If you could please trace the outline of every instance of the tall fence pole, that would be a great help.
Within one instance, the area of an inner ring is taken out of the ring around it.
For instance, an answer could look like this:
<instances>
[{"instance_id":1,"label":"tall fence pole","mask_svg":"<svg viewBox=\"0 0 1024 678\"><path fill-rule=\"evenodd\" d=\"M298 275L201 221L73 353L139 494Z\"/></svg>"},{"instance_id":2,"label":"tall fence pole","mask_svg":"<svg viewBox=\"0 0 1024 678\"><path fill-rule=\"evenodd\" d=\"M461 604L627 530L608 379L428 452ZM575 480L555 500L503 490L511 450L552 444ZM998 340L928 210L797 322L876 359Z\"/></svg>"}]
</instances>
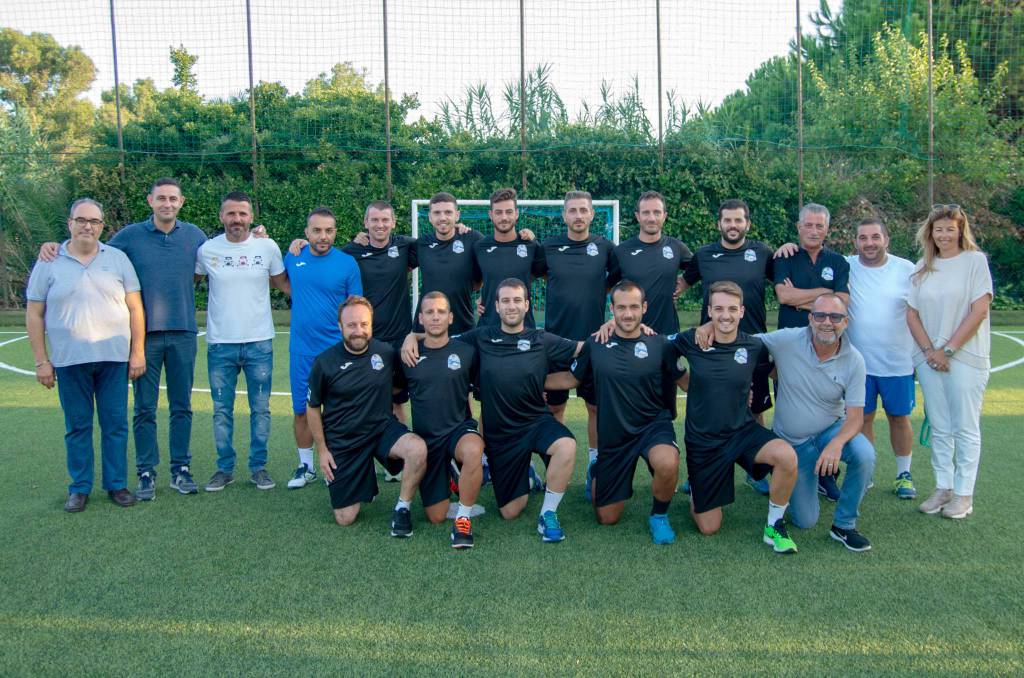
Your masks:
<instances>
[{"instance_id":1,"label":"tall fence pole","mask_svg":"<svg viewBox=\"0 0 1024 678\"><path fill-rule=\"evenodd\" d=\"M253 193L258 196L258 172L256 114L255 110L254 87L253 48L251 13L251 0L246 0L247 45L248 59L249 94L250 124L252 142L251 147L251 164ZM257 196L257 210L259 199Z\"/></svg>"},{"instance_id":2,"label":"tall fence pole","mask_svg":"<svg viewBox=\"0 0 1024 678\"><path fill-rule=\"evenodd\" d=\"M525 55L525 0L519 0L520 54L520 136L522 171L522 191L525 197L527 187L527 168L526 161L527 157L526 140L526 78Z\"/></svg>"},{"instance_id":3,"label":"tall fence pole","mask_svg":"<svg viewBox=\"0 0 1024 678\"><path fill-rule=\"evenodd\" d=\"M113 61L117 139L119 155L119 165L120 187L122 210L126 209L125 185L126 181L125 156L121 107L121 101L119 85L119 69L114 0L110 0L109 4L110 12L111 33ZM126 212L122 217L127 218Z\"/></svg>"},{"instance_id":4,"label":"tall fence pole","mask_svg":"<svg viewBox=\"0 0 1024 678\"><path fill-rule=\"evenodd\" d=\"M928 203L929 207L935 202L934 193L934 100L933 77L934 46L933 21L933 0L928 0L927 14L928 30L928 156Z\"/></svg>"},{"instance_id":5,"label":"tall fence pole","mask_svg":"<svg viewBox=\"0 0 1024 678\"><path fill-rule=\"evenodd\" d=\"M796 16L796 49L797 71L797 143L798 165L798 207L802 208L804 204L804 164L803 105L802 62L802 36L800 0L795 0Z\"/></svg>"},{"instance_id":6,"label":"tall fence pole","mask_svg":"<svg viewBox=\"0 0 1024 678\"><path fill-rule=\"evenodd\" d=\"M386 188L387 200L391 200L393 193L392 164L392 139L390 115L391 111L391 95L389 83L389 56L388 31L387 0L382 0L383 39L384 65L385 114L386 169Z\"/></svg>"},{"instance_id":7,"label":"tall fence pole","mask_svg":"<svg viewBox=\"0 0 1024 678\"><path fill-rule=\"evenodd\" d=\"M659 173L664 171L663 101L662 75L661 21L660 6L660 0L655 0L656 18L656 39L657 61L657 85L658 107L658 138L659 160Z\"/></svg>"}]
</instances>

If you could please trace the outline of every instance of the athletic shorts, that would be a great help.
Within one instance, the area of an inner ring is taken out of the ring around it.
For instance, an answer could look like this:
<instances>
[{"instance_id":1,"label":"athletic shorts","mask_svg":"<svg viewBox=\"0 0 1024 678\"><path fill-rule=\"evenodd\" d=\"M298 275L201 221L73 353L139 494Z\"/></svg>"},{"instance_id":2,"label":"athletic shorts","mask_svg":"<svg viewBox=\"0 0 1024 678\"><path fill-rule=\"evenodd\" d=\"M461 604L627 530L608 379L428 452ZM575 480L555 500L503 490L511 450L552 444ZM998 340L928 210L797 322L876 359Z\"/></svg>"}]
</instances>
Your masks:
<instances>
[{"instance_id":1,"label":"athletic shorts","mask_svg":"<svg viewBox=\"0 0 1024 678\"><path fill-rule=\"evenodd\" d=\"M771 431L753 421L738 431L720 446L710 449L686 445L686 465L695 513L702 513L732 503L734 499L734 466L739 465L756 480L762 480L773 468L766 464L755 463L754 459L762 447L778 437Z\"/></svg>"},{"instance_id":2,"label":"athletic shorts","mask_svg":"<svg viewBox=\"0 0 1024 678\"><path fill-rule=\"evenodd\" d=\"M426 470L419 486L420 495L424 506L431 506L450 498L449 474L451 461L455 459L455 454L458 443L464 435L471 434L479 437L478 424L475 419L467 419L446 436L429 444Z\"/></svg>"},{"instance_id":3,"label":"athletic shorts","mask_svg":"<svg viewBox=\"0 0 1024 678\"><path fill-rule=\"evenodd\" d=\"M576 395L590 405L596 405L596 393L591 379L585 383L581 383L576 389ZM567 403L569 396L569 390L547 390L545 394L546 403L550 406L559 406Z\"/></svg>"},{"instance_id":4,"label":"athletic shorts","mask_svg":"<svg viewBox=\"0 0 1024 678\"><path fill-rule=\"evenodd\" d=\"M308 387L308 379L313 363L317 356L310 356L293 353L289 353L289 372L291 395L294 415L303 414L307 410Z\"/></svg>"},{"instance_id":5,"label":"athletic shorts","mask_svg":"<svg viewBox=\"0 0 1024 678\"><path fill-rule=\"evenodd\" d=\"M758 365L753 374L751 388L752 393L751 410L755 415L762 413L772 408L772 400L769 375L775 366L771 361L767 363Z\"/></svg>"},{"instance_id":6,"label":"athletic shorts","mask_svg":"<svg viewBox=\"0 0 1024 678\"><path fill-rule=\"evenodd\" d=\"M867 375L866 384L864 414L869 414L876 411L878 398L880 395L884 411L890 416L907 416L911 414L916 404L914 374L903 376L896 376L884 377Z\"/></svg>"},{"instance_id":7,"label":"athletic shorts","mask_svg":"<svg viewBox=\"0 0 1024 678\"><path fill-rule=\"evenodd\" d=\"M593 472L595 484L594 503L599 507L627 500L633 496L633 482L637 461L642 458L647 464L649 471L653 474L649 459L649 452L655 445L670 445L678 451L673 423L669 421L656 421L647 425L630 443L615 449L600 448Z\"/></svg>"},{"instance_id":8,"label":"athletic shorts","mask_svg":"<svg viewBox=\"0 0 1024 678\"><path fill-rule=\"evenodd\" d=\"M401 361L401 351L405 338L404 336L394 340L381 340L385 341L392 346L395 352L394 361ZM410 396L409 395L408 387L404 386L401 391L392 395L392 400L393 404L403 404L409 401Z\"/></svg>"},{"instance_id":9,"label":"athletic shorts","mask_svg":"<svg viewBox=\"0 0 1024 678\"><path fill-rule=\"evenodd\" d=\"M392 474L396 474L402 470L403 464L402 460L388 457L389 452L401 437L410 431L392 416L381 434L375 437L364 446L334 453L334 460L337 467L334 471L334 481L328 485L332 508L337 509L360 503L372 501L379 491L374 463L374 458Z\"/></svg>"},{"instance_id":10,"label":"athletic shorts","mask_svg":"<svg viewBox=\"0 0 1024 678\"><path fill-rule=\"evenodd\" d=\"M493 436L487 439L486 453L493 487L498 506L503 506L529 492L528 469L532 453L539 454L546 467L550 458L546 452L555 441L562 438L575 439L570 430L549 414L541 415L530 427L521 431L514 437L497 443Z\"/></svg>"}]
</instances>

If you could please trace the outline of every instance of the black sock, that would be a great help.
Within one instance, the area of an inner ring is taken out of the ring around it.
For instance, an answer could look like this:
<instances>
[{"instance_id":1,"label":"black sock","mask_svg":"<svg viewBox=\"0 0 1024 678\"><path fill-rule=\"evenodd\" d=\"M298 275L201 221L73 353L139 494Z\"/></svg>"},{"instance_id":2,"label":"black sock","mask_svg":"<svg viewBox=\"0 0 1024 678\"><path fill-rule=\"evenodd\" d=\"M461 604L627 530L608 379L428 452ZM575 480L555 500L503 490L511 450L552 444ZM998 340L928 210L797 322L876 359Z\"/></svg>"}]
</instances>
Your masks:
<instances>
[{"instance_id":1,"label":"black sock","mask_svg":"<svg viewBox=\"0 0 1024 678\"><path fill-rule=\"evenodd\" d=\"M671 501L672 500L661 501L655 497L652 504L651 515L662 515L667 514Z\"/></svg>"}]
</instances>

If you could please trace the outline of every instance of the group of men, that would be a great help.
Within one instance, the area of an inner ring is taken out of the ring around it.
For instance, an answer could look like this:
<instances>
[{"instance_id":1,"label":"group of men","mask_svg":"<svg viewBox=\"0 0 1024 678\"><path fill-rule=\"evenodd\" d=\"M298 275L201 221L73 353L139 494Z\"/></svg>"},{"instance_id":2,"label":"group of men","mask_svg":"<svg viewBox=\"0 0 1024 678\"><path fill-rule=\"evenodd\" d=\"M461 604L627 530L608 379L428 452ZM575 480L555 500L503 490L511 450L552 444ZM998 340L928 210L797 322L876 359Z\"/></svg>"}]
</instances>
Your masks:
<instances>
[{"instance_id":1,"label":"group of men","mask_svg":"<svg viewBox=\"0 0 1024 678\"><path fill-rule=\"evenodd\" d=\"M485 459L501 516L515 519L528 504L532 454L538 453L546 466L544 494L536 528L546 543L565 539L557 512L573 472L577 442L563 421L570 388L587 404L589 446L586 493L601 524L616 524L631 493L636 462L643 457L652 474L651 536L656 544L672 543L676 536L668 518L680 463L674 432L677 386L689 389L684 440L692 516L701 533L713 534L722 523L721 507L733 501L733 465L740 465L770 501L763 537L780 554L797 551L784 521L786 510L797 527L811 527L818 519L818 495L838 502L830 534L854 551L871 547L856 528L859 505L873 473L872 418L878 393L883 398L898 464L897 495L911 499L909 414L914 405L909 343L892 321L905 307L905 261L887 254L888 234L878 220L858 225L858 255L848 259L824 248L830 220L827 208L809 203L799 212L799 245L773 250L747 237L751 224L746 203L729 199L718 209L719 240L695 251L664 232L668 209L663 195L642 193L634 210L640 233L617 246L589 230L595 215L590 194L575 190L564 196L565 233L541 241L519 229L516 191L500 188L489 199L493 234L485 236L462 227L456 197L444 192L431 197L428 217L434 231L418 239L394 234L395 210L383 201L366 206L363 238L336 250L336 217L323 206L308 214L305 235L284 257L274 241L253 231L253 200L241 191L225 195L219 212L224 233L207 241L201 230L176 218L185 200L177 181L163 177L148 194L153 216L121 230L108 244L125 252L137 274L145 316L145 371L134 381L137 499L153 500L159 459L154 418L161 372L165 367L170 413L171 488L188 495L199 490L190 472L190 396L196 351L193 278L208 277L207 344L218 468L204 488L219 491L234 481L233 410L237 375L245 372L250 408L249 472L257 489L276 486L266 471L273 328L268 288L276 287L292 298L289 366L298 466L287 486L297 489L324 477L337 523L348 526L378 491L374 460L402 479L389 530L396 537L412 536L411 501L418 490L430 522L448 517L452 486L459 493L450 545L471 548L473 507L483 483ZM702 328L680 333L675 298L696 282L703 282ZM530 287L539 276L547 279L545 330L535 328ZM772 283L780 303L779 332L766 332L765 286ZM422 294L414 321L407 274L419 267ZM778 401L772 431L764 427L763 414L772 404L769 374L776 379ZM41 267L70 255L49 243L41 249ZM841 459L848 467L842 489L833 483ZM472 393L480 402L482 427L472 417ZM29 286L30 314L41 312ZM471 295L480 291L478 322ZM411 399L411 431L403 407Z\"/></svg>"}]
</instances>

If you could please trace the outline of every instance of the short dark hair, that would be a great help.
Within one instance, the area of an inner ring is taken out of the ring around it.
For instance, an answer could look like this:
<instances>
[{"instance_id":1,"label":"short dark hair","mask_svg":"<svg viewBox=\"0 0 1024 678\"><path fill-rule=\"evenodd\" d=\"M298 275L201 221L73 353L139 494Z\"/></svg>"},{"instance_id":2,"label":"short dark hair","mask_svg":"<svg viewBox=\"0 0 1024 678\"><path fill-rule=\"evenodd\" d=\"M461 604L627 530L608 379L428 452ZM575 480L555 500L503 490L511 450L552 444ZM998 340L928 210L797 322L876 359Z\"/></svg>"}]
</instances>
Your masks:
<instances>
[{"instance_id":1,"label":"short dark hair","mask_svg":"<svg viewBox=\"0 0 1024 678\"><path fill-rule=\"evenodd\" d=\"M437 299L443 299L448 307L450 313L451 309L450 302L447 296L443 292L435 290L427 293L422 296L420 301L421 309L424 302Z\"/></svg>"},{"instance_id":2,"label":"short dark hair","mask_svg":"<svg viewBox=\"0 0 1024 678\"><path fill-rule=\"evenodd\" d=\"M499 298L500 290L504 288L517 288L522 290L525 296L529 299L529 288L523 281L517 278L506 278L499 283L496 289L495 296L495 302Z\"/></svg>"},{"instance_id":3,"label":"short dark hair","mask_svg":"<svg viewBox=\"0 0 1024 678\"><path fill-rule=\"evenodd\" d=\"M590 192L578 190L573 190L566 193L562 202L567 203L572 200L584 199L592 204L593 200Z\"/></svg>"},{"instance_id":4,"label":"short dark hair","mask_svg":"<svg viewBox=\"0 0 1024 678\"><path fill-rule=\"evenodd\" d=\"M858 231L861 226L870 225L878 225L881 229L883 233L887 238L890 237L889 231L883 220L876 218L866 218L859 221L856 226L855 232Z\"/></svg>"},{"instance_id":5,"label":"short dark hair","mask_svg":"<svg viewBox=\"0 0 1024 678\"><path fill-rule=\"evenodd\" d=\"M251 207L254 204L249 194L243 191L235 190L237 191L231 191L223 196L220 204L222 208L226 201L242 202L248 203Z\"/></svg>"},{"instance_id":6,"label":"short dark hair","mask_svg":"<svg viewBox=\"0 0 1024 678\"><path fill-rule=\"evenodd\" d=\"M491 208L496 203L510 200L514 202L517 201L517 194L514 188L509 187L507 188L499 188L491 194L489 201Z\"/></svg>"},{"instance_id":7,"label":"short dark hair","mask_svg":"<svg viewBox=\"0 0 1024 678\"><path fill-rule=\"evenodd\" d=\"M458 202L453 194L446 192L437 192L430 198L429 203L430 206L440 203L454 203L457 208Z\"/></svg>"},{"instance_id":8,"label":"short dark hair","mask_svg":"<svg viewBox=\"0 0 1024 678\"><path fill-rule=\"evenodd\" d=\"M643 201L655 199L659 200L661 202L663 210L667 210L667 203L665 197L660 192L651 190L642 193L637 200L635 211L640 212L640 205Z\"/></svg>"},{"instance_id":9,"label":"short dark hair","mask_svg":"<svg viewBox=\"0 0 1024 678\"><path fill-rule=\"evenodd\" d=\"M181 186L179 181L172 177L164 176L156 179L151 186L151 192L161 186L172 186L177 187L181 192Z\"/></svg>"},{"instance_id":10,"label":"short dark hair","mask_svg":"<svg viewBox=\"0 0 1024 678\"><path fill-rule=\"evenodd\" d=\"M341 319L343 310L350 307L363 306L369 309L372 317L373 313L373 305L366 297L358 295L349 295L343 303L339 305L338 312L338 319Z\"/></svg>"},{"instance_id":11,"label":"short dark hair","mask_svg":"<svg viewBox=\"0 0 1024 678\"><path fill-rule=\"evenodd\" d=\"M628 279L623 279L611 288L610 299L614 305L615 294L618 292L631 292L637 290L639 290L641 294L641 302L645 301L645 290L637 283Z\"/></svg>"},{"instance_id":12,"label":"short dark hair","mask_svg":"<svg viewBox=\"0 0 1024 678\"><path fill-rule=\"evenodd\" d=\"M738 284L732 281L725 280L718 281L709 286L708 295L708 304L709 308L712 295L719 293L727 294L738 298L742 305L744 297L742 289Z\"/></svg>"},{"instance_id":13,"label":"short dark hair","mask_svg":"<svg viewBox=\"0 0 1024 678\"><path fill-rule=\"evenodd\" d=\"M318 206L309 212L306 219L307 225L312 216L322 216L330 218L336 222L337 220L335 215L329 207L325 206Z\"/></svg>"},{"instance_id":14,"label":"short dark hair","mask_svg":"<svg viewBox=\"0 0 1024 678\"><path fill-rule=\"evenodd\" d=\"M747 203L740 199L727 199L720 204L718 210L718 218L720 221L725 210L743 209L745 218L749 221L750 215L749 207Z\"/></svg>"},{"instance_id":15,"label":"short dark hair","mask_svg":"<svg viewBox=\"0 0 1024 678\"><path fill-rule=\"evenodd\" d=\"M394 209L391 203L385 200L375 200L368 204L364 212L364 220L367 218L371 209L382 210L390 210L394 216Z\"/></svg>"}]
</instances>

